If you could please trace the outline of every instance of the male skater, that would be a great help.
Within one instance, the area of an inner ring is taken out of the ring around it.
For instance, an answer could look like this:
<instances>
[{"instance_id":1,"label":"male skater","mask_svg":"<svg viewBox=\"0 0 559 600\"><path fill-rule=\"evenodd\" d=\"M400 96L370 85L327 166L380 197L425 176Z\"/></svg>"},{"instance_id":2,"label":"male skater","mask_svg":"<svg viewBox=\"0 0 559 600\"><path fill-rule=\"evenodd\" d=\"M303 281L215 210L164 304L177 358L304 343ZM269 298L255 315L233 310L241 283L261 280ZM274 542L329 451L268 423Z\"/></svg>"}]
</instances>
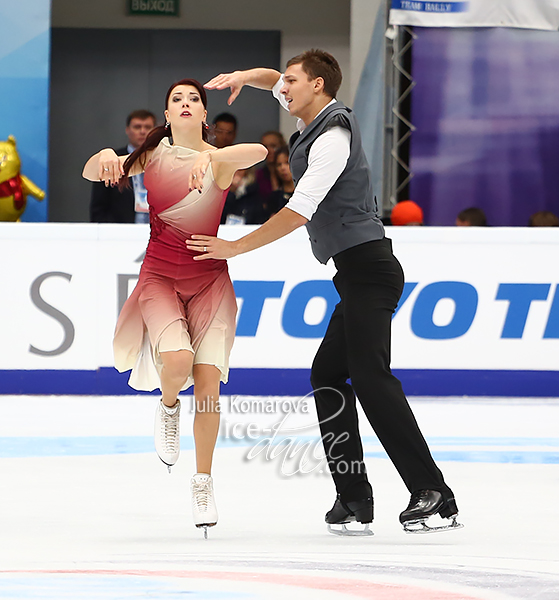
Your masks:
<instances>
[{"instance_id":1,"label":"male skater","mask_svg":"<svg viewBox=\"0 0 559 600\"><path fill-rule=\"evenodd\" d=\"M330 532L349 533L344 524L353 520L368 525L373 519L373 498L364 463L355 402L357 396L370 423L411 494L409 505L399 517L406 531L431 531L456 527L457 508L453 494L433 460L398 380L390 371L391 319L403 289L403 273L377 214L377 204L372 191L370 171L363 152L358 124L353 112L335 99L342 80L341 70L335 58L324 51L310 50L290 60L283 75L272 69L260 68L219 75L206 84L207 89L231 89L230 105L245 85L270 90L291 115L298 117L298 132L290 139L290 164L296 188L288 204L258 229L233 242L196 234L187 247L201 252L197 260L226 259L258 248L284 236L302 225L307 227L314 256L324 265L332 257L337 270L333 281L341 299L332 316L325 336L313 362L311 377L326 456L337 491L334 507L325 515ZM436 528L426 526L426 520L435 514L452 519L451 524ZM342 531L329 528L334 524L343 524ZM370 533L367 525L361 534Z\"/></svg>"}]
</instances>

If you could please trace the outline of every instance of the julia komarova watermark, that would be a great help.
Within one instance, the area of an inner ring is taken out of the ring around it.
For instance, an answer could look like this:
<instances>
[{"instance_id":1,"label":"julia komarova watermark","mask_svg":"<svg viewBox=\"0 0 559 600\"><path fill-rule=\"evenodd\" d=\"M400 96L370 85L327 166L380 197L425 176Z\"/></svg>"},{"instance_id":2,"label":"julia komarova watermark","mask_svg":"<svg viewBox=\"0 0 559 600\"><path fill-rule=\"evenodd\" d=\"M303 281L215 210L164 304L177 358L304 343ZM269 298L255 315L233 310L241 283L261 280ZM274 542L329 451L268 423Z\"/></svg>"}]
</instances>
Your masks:
<instances>
[{"instance_id":1,"label":"julia komarova watermark","mask_svg":"<svg viewBox=\"0 0 559 600\"><path fill-rule=\"evenodd\" d=\"M309 398L312 403L312 398L308 395L302 398L251 398L231 396L228 405L230 414L244 415L249 414L272 414L283 413L284 415L293 413L310 414ZM191 411L199 410L203 412L204 408L203 403L198 402L198 404L192 396L191 401ZM219 412L225 412L221 403L213 409Z\"/></svg>"},{"instance_id":2,"label":"julia komarova watermark","mask_svg":"<svg viewBox=\"0 0 559 600\"><path fill-rule=\"evenodd\" d=\"M319 428L321 423L311 417L314 400L310 394L301 399L231 398L229 413L234 417L261 414L274 414L279 417L271 425L263 425L255 420L244 422L233 419L222 419L220 436L224 439L250 445L245 457L247 461L258 459L276 463L282 476L307 475L311 474L326 475L329 471ZM336 437L329 437L332 442L331 453L335 451L336 445L345 442L350 434L344 433ZM345 399L339 390L329 389L340 396L340 408L324 422L336 418L344 409ZM309 415L302 424L300 414Z\"/></svg>"}]
</instances>

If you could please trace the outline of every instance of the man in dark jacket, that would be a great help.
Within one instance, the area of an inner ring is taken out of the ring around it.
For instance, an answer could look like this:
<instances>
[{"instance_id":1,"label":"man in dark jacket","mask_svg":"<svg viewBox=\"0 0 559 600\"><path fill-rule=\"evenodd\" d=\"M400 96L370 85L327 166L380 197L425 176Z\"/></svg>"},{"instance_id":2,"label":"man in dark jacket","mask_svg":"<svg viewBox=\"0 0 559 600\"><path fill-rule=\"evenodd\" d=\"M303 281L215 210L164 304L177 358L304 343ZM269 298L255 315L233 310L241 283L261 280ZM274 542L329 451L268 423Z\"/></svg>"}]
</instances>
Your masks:
<instances>
[{"instance_id":1,"label":"man in dark jacket","mask_svg":"<svg viewBox=\"0 0 559 600\"><path fill-rule=\"evenodd\" d=\"M144 223L149 222L149 215L147 205L147 196L143 182L143 175L139 175L132 178L132 187L119 191L118 187L105 186L104 182L93 182L92 187L90 209L90 221L102 223ZM148 134L156 126L156 116L149 111L141 109L132 112L127 118L125 131L129 141L127 146L115 150L116 154L120 156L129 154L141 145L145 140Z\"/></svg>"}]
</instances>

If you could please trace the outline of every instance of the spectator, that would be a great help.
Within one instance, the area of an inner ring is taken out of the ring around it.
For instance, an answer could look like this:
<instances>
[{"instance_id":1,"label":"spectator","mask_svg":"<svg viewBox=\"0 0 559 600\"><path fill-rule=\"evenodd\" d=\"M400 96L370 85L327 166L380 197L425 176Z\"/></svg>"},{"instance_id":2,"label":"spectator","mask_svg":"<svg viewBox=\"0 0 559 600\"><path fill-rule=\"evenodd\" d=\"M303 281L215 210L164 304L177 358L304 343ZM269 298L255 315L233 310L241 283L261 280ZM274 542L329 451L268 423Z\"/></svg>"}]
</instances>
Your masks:
<instances>
[{"instance_id":1,"label":"spectator","mask_svg":"<svg viewBox=\"0 0 559 600\"><path fill-rule=\"evenodd\" d=\"M267 197L274 191L281 188L275 170L275 151L281 147L286 145L285 139L281 133L277 131L268 131L261 136L260 143L266 147L268 151L265 165L257 170L256 174L256 178L259 188L259 193L263 200L267 200Z\"/></svg>"},{"instance_id":2,"label":"spectator","mask_svg":"<svg viewBox=\"0 0 559 600\"><path fill-rule=\"evenodd\" d=\"M293 180L289 164L289 148L286 146L282 146L275 152L275 161L274 166L277 179L280 187L271 193L269 204L271 212L269 216L276 213L287 204L293 193L295 188L295 184Z\"/></svg>"},{"instance_id":3,"label":"spectator","mask_svg":"<svg viewBox=\"0 0 559 600\"><path fill-rule=\"evenodd\" d=\"M553 213L549 211L540 211L531 215L529 221L528 226L533 227L559 227L559 218Z\"/></svg>"},{"instance_id":4,"label":"spectator","mask_svg":"<svg viewBox=\"0 0 559 600\"><path fill-rule=\"evenodd\" d=\"M149 214L147 202L147 193L143 183L143 173L132 178L132 187L119 190L117 186L106 186L104 182L94 182L92 185L90 207L90 221L102 223L149 223ZM115 149L116 155L125 155L129 154L142 145L148 134L156 126L156 116L148 110L140 109L128 114L125 131L129 141L127 147Z\"/></svg>"},{"instance_id":5,"label":"spectator","mask_svg":"<svg viewBox=\"0 0 559 600\"><path fill-rule=\"evenodd\" d=\"M397 203L392 210L391 215L391 224L395 226L418 226L423 225L423 211L416 203L410 200L405 200Z\"/></svg>"},{"instance_id":6,"label":"spectator","mask_svg":"<svg viewBox=\"0 0 559 600\"><path fill-rule=\"evenodd\" d=\"M463 210L459 213L457 217L455 222L456 226L487 226L486 216L483 210L475 207L471 207Z\"/></svg>"},{"instance_id":7,"label":"spectator","mask_svg":"<svg viewBox=\"0 0 559 600\"><path fill-rule=\"evenodd\" d=\"M222 148L233 145L236 138L237 130L237 120L235 116L229 113L225 112L216 116L213 121L212 134L213 132L213 144L218 148Z\"/></svg>"},{"instance_id":8,"label":"spectator","mask_svg":"<svg viewBox=\"0 0 559 600\"><path fill-rule=\"evenodd\" d=\"M228 192L221 219L221 224L235 225L240 224L253 224L258 217L254 214L262 204L262 201L258 191L254 169L241 169L236 172Z\"/></svg>"},{"instance_id":9,"label":"spectator","mask_svg":"<svg viewBox=\"0 0 559 600\"><path fill-rule=\"evenodd\" d=\"M276 168L275 155L279 148L286 148L285 141L281 133L274 131L269 131L261 136L261 143L268 149L268 155L265 166L255 171L251 169L244 172L238 178L238 186L234 180L228 195L222 216L221 223L230 224L262 224L285 205L287 200L283 201L284 191L283 183ZM294 190L294 186L289 169L288 154L284 158L289 174L289 178ZM270 161L270 154L273 158ZM274 196L276 190L278 194Z\"/></svg>"}]
</instances>

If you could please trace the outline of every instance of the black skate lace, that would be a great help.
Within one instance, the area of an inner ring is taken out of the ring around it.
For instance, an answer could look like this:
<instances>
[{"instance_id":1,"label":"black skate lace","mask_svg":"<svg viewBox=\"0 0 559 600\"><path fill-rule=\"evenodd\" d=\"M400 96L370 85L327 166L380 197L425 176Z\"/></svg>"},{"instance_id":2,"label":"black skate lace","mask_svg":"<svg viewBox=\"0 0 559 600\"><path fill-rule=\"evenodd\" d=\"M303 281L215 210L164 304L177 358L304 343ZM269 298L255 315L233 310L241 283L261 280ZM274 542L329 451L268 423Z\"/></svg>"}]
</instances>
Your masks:
<instances>
[{"instance_id":1,"label":"black skate lace","mask_svg":"<svg viewBox=\"0 0 559 600\"><path fill-rule=\"evenodd\" d=\"M193 483L192 489L193 493L193 498L198 510L201 512L207 512L209 506L211 495L211 488L209 482L203 482L199 483Z\"/></svg>"}]
</instances>

